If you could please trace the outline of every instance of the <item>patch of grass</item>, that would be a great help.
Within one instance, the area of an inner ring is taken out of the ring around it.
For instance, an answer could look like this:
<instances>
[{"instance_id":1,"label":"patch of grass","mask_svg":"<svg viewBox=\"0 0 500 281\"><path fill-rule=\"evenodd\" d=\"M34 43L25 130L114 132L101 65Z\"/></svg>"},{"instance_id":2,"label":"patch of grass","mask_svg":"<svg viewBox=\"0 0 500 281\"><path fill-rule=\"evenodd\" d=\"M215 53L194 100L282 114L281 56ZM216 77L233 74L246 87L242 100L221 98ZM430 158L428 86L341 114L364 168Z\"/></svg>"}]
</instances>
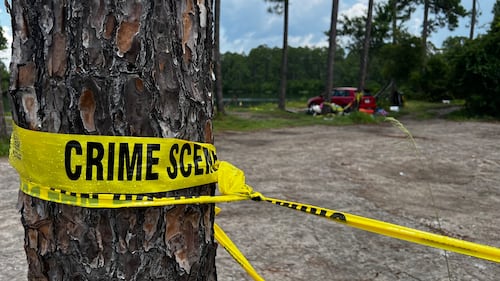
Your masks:
<instances>
[{"instance_id":1,"label":"patch of grass","mask_svg":"<svg viewBox=\"0 0 500 281\"><path fill-rule=\"evenodd\" d=\"M400 108L400 112L391 112L389 116L395 117L408 116L413 118L417 120L426 120L439 117L446 117L449 113L457 110L464 105L464 100L453 100L448 104L444 104L440 102L430 102L413 100L405 102L405 106Z\"/></svg>"},{"instance_id":2,"label":"patch of grass","mask_svg":"<svg viewBox=\"0 0 500 281\"><path fill-rule=\"evenodd\" d=\"M217 115L214 120L214 128L216 132L227 131L251 131L264 129L290 127L318 125L340 125L367 124L381 122L382 118L377 118L367 114L358 112L351 113L343 116L338 115L314 116L306 114L305 109L305 102L295 102L287 103L287 111L279 110L276 105L271 103L255 105L248 107L230 107L226 108L227 115Z\"/></svg>"},{"instance_id":3,"label":"patch of grass","mask_svg":"<svg viewBox=\"0 0 500 281\"><path fill-rule=\"evenodd\" d=\"M9 150L9 139L7 138L0 138L0 157L4 157L8 156Z\"/></svg>"}]
</instances>

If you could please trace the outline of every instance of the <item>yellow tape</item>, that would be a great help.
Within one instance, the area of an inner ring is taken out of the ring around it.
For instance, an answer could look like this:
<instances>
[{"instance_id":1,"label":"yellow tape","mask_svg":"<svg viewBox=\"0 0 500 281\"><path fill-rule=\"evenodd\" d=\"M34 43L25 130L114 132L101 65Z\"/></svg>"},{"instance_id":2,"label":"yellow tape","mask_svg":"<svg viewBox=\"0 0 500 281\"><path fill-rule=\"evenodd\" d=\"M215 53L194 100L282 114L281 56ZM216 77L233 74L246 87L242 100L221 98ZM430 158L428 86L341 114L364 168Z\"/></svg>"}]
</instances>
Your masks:
<instances>
[{"instance_id":1,"label":"yellow tape","mask_svg":"<svg viewBox=\"0 0 500 281\"><path fill-rule=\"evenodd\" d=\"M264 280L257 272L246 258L218 224L214 223L214 236L221 246L223 246L226 251L232 256L234 260L238 262L242 267L254 280L259 281ZM216 207L215 210L216 216L220 212L220 208Z\"/></svg>"},{"instance_id":2,"label":"yellow tape","mask_svg":"<svg viewBox=\"0 0 500 281\"><path fill-rule=\"evenodd\" d=\"M135 207L144 207L189 204L207 204L231 202L246 200L261 194L253 191L251 187L245 184L245 180L243 172L229 163L224 161L219 161L214 166L214 175L219 176L215 181L219 182L218 186L221 196L194 196L190 197L180 196L173 197L161 196L151 193L130 194L122 193L94 193L74 192L65 187L65 189L60 189L52 187L51 183L42 184L32 181L25 177L20 176L20 190L29 195L48 201L76 206L91 208L112 208Z\"/></svg>"},{"instance_id":3,"label":"yellow tape","mask_svg":"<svg viewBox=\"0 0 500 281\"><path fill-rule=\"evenodd\" d=\"M216 239L226 250L242 267L253 279L257 281L264 280L257 272L248 261L226 234L215 222L214 224L214 235Z\"/></svg>"},{"instance_id":4,"label":"yellow tape","mask_svg":"<svg viewBox=\"0 0 500 281\"><path fill-rule=\"evenodd\" d=\"M214 145L174 139L110 136L56 134L23 129L14 124L11 140L10 163L18 172L21 178L28 182L37 184L71 193L85 193L138 194L162 192L175 190L217 182L217 176L215 172L216 153Z\"/></svg>"},{"instance_id":5,"label":"yellow tape","mask_svg":"<svg viewBox=\"0 0 500 281\"><path fill-rule=\"evenodd\" d=\"M86 193L78 193L61 190L44 186L30 182L23 178L20 178L20 190L31 196L39 198L43 200L70 205L91 208L113 208L136 207L146 207L171 205L192 204L207 204L222 203L248 200L248 196L243 196L238 194L217 196L177 196L173 197L159 196L155 194L130 194Z\"/></svg>"},{"instance_id":6,"label":"yellow tape","mask_svg":"<svg viewBox=\"0 0 500 281\"><path fill-rule=\"evenodd\" d=\"M423 245L450 251L500 263L500 249L489 246L466 241L445 236L427 232L385 222L347 213L305 204L277 199L269 198L262 196L258 199L281 206L327 218L340 223L363 230Z\"/></svg>"},{"instance_id":7,"label":"yellow tape","mask_svg":"<svg viewBox=\"0 0 500 281\"><path fill-rule=\"evenodd\" d=\"M229 163L222 161L216 163L215 148L210 145L170 139L62 135L29 131L15 126L11 142L10 161L20 174L22 191L30 195L46 200L85 207L108 208L178 204L201 204L227 202L245 200L264 201L323 217L357 228L395 238L493 261L500 262L500 249L431 233L320 207L265 197L246 184L243 172ZM148 193L169 191L218 181L221 196L175 197L156 197ZM105 177L100 165L104 168L117 161L123 164L113 168L112 176ZM244 263L232 243L225 242L240 263ZM126 179L116 180L124 169L130 170L133 174ZM113 159L107 151L101 152L100 147L106 147L116 152ZM165 171L169 172L177 171L176 177L165 176ZM146 179L148 175L159 175L157 180ZM83 174L84 167L90 176L88 180ZM94 179L100 173L103 179ZM134 151L130 152L131 144L134 144ZM225 241L224 236L218 236Z\"/></svg>"}]
</instances>

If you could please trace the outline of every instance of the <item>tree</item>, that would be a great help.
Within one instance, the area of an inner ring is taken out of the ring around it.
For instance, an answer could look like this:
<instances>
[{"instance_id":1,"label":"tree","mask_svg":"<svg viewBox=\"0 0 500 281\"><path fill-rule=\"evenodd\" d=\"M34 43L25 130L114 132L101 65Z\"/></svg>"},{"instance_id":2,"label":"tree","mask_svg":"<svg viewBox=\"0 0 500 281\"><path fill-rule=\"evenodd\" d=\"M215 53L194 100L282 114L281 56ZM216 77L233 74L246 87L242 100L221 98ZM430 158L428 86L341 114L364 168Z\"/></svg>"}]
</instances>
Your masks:
<instances>
[{"instance_id":1,"label":"tree","mask_svg":"<svg viewBox=\"0 0 500 281\"><path fill-rule=\"evenodd\" d=\"M365 87L365 82L367 73L368 59L371 38L370 40L370 36L372 22L373 4L373 0L369 0L369 1L366 24L365 29L365 35L363 41L363 52L361 56L360 71L360 75L358 87L359 91L363 91ZM355 107L357 109L357 102Z\"/></svg>"},{"instance_id":2,"label":"tree","mask_svg":"<svg viewBox=\"0 0 500 281\"><path fill-rule=\"evenodd\" d=\"M475 24L477 20L476 4L476 0L473 0L472 5L471 20L470 29L470 33L469 38L470 40L474 39L474 34Z\"/></svg>"},{"instance_id":3,"label":"tree","mask_svg":"<svg viewBox=\"0 0 500 281\"><path fill-rule=\"evenodd\" d=\"M278 108L285 111L286 95L287 88L288 56L288 16L289 0L265 0L266 2L270 2L274 4L273 6L268 9L269 12L284 15L284 24L283 39L282 56L280 78L280 87L278 99Z\"/></svg>"},{"instance_id":4,"label":"tree","mask_svg":"<svg viewBox=\"0 0 500 281\"><path fill-rule=\"evenodd\" d=\"M490 26L490 33L495 33L500 31L500 1L498 0L497 0L494 5L493 8L492 13L493 11L493 19Z\"/></svg>"},{"instance_id":5,"label":"tree","mask_svg":"<svg viewBox=\"0 0 500 281\"><path fill-rule=\"evenodd\" d=\"M387 18L391 21L392 45L400 43L401 38L406 36L408 32L402 25L411 18L411 14L415 11L415 0L389 0L388 3L379 11L383 11L379 17L383 23L384 16L382 15L387 15ZM391 100L399 100L394 96L398 94L398 88L395 77L390 77L389 85L390 85ZM397 22L400 21L400 24Z\"/></svg>"},{"instance_id":6,"label":"tree","mask_svg":"<svg viewBox=\"0 0 500 281\"><path fill-rule=\"evenodd\" d=\"M250 72L248 68L247 61L246 57L242 54L226 52L227 53L222 54L221 59L222 76L224 77L223 83L223 87L227 97L232 99L239 95L239 90L242 93L247 91L242 88L250 81Z\"/></svg>"},{"instance_id":7,"label":"tree","mask_svg":"<svg viewBox=\"0 0 500 281\"><path fill-rule=\"evenodd\" d=\"M341 27L338 31L338 35L346 36L348 40L347 47L351 52L355 52L361 54L363 47L366 30L367 16L362 16L350 18L344 14L340 21ZM386 40L390 37L390 29L389 25L390 17L388 14L389 10L386 3L378 3L375 7L375 11L371 26L370 35L370 48L376 50L386 44Z\"/></svg>"},{"instance_id":8,"label":"tree","mask_svg":"<svg viewBox=\"0 0 500 281\"><path fill-rule=\"evenodd\" d=\"M460 0L423 0L424 6L424 15L422 29L422 44L424 47L424 53L427 49L427 39L430 34L436 31L440 28L447 26L449 30L454 30L458 25L458 18L466 15L466 9L461 5Z\"/></svg>"},{"instance_id":9,"label":"tree","mask_svg":"<svg viewBox=\"0 0 500 281\"><path fill-rule=\"evenodd\" d=\"M174 137L203 142L213 142L210 64L212 63L212 1L145 1L123 0L82 1L76 0L28 1L12 0L13 51L11 69L11 85L9 92L12 101L13 119L20 126L28 129L59 133L134 136ZM90 209L48 202L20 193L19 197L21 218L25 231L25 248L29 267L28 280L216 280L214 263L216 247L213 238L214 205L186 205L144 208ZM177 191L174 195L214 194L214 185L209 185ZM171 192L152 195L173 196Z\"/></svg>"},{"instance_id":10,"label":"tree","mask_svg":"<svg viewBox=\"0 0 500 281\"><path fill-rule=\"evenodd\" d=\"M335 60L336 42L337 27L338 9L339 9L338 5L339 1L337 0L332 0L332 9L330 22L329 39L328 57L327 64L327 74L325 84L324 100L330 101L330 96L333 89L334 67Z\"/></svg>"},{"instance_id":11,"label":"tree","mask_svg":"<svg viewBox=\"0 0 500 281\"><path fill-rule=\"evenodd\" d=\"M382 4L381 8L377 13L381 19L387 17L388 20L390 20L391 24L392 44L397 44L398 40L402 33L408 33L404 27L404 23L410 19L412 14L415 10L415 0L389 0L386 5ZM382 19L378 21L383 21ZM398 25L398 21L400 22Z\"/></svg>"},{"instance_id":12,"label":"tree","mask_svg":"<svg viewBox=\"0 0 500 281\"><path fill-rule=\"evenodd\" d=\"M215 32L214 30L215 36L214 40L215 42L215 51L214 49L215 57L214 55L215 64L216 88L215 86L216 98L217 112L220 114L225 114L224 104L223 97L223 89L221 64L220 43L220 21L221 13L220 0L215 0Z\"/></svg>"},{"instance_id":13,"label":"tree","mask_svg":"<svg viewBox=\"0 0 500 281\"><path fill-rule=\"evenodd\" d=\"M8 135L6 123L4 116L4 105L3 101L4 97L2 85L1 80L0 81L0 139L7 139ZM6 48L7 41L3 33L3 29L1 27L0 29L0 49L2 50Z\"/></svg>"},{"instance_id":14,"label":"tree","mask_svg":"<svg viewBox=\"0 0 500 281\"><path fill-rule=\"evenodd\" d=\"M421 50L422 46L420 43L420 38L409 35L407 35L400 38L398 44L388 44L381 48L380 53L382 70L381 71L385 79L393 79L395 83L399 84L403 82L407 82L411 79L414 79L415 72L421 69L423 59ZM415 84L412 88L416 88Z\"/></svg>"},{"instance_id":15,"label":"tree","mask_svg":"<svg viewBox=\"0 0 500 281\"><path fill-rule=\"evenodd\" d=\"M497 0L493 8L493 18L490 29L487 34L479 37L473 40L465 40L462 38L454 38L447 40L447 46L454 46L445 53L447 59L447 63L451 64L452 72L450 79L453 91L459 97L465 98L467 112L472 115L500 117L500 74L498 70L500 67L500 48L498 48L498 42L500 42L500 1Z\"/></svg>"}]
</instances>

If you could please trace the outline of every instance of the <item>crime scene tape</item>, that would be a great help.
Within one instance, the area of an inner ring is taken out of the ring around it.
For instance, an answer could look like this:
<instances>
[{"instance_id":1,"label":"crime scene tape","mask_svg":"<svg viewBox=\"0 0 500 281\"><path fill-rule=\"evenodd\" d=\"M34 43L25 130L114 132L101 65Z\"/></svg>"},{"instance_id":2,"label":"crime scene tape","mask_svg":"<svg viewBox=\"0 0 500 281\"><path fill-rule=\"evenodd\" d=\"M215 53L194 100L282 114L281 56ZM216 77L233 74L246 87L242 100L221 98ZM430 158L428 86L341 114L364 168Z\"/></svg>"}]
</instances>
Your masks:
<instances>
[{"instance_id":1,"label":"crime scene tape","mask_svg":"<svg viewBox=\"0 0 500 281\"><path fill-rule=\"evenodd\" d=\"M226 250L242 267L254 280L258 281L262 281L264 280L257 272L243 254L239 250L237 247L222 229L217 223L214 223L214 237ZM220 211L220 208L215 207L215 212L216 216Z\"/></svg>"},{"instance_id":2,"label":"crime scene tape","mask_svg":"<svg viewBox=\"0 0 500 281\"><path fill-rule=\"evenodd\" d=\"M170 191L217 182L214 166L217 159L214 145L169 138L159 138L58 134L28 130L13 124L13 128L9 158L11 164L18 172L20 177L31 183L42 184L50 183L50 187L70 193L91 194L99 193L122 194L143 194Z\"/></svg>"},{"instance_id":3,"label":"crime scene tape","mask_svg":"<svg viewBox=\"0 0 500 281\"><path fill-rule=\"evenodd\" d=\"M224 161L218 161L212 145L172 139L69 135L37 132L19 128L14 124L9 157L12 166L19 172L22 192L44 200L84 207L97 208L112 208L158 206L178 204L205 204L251 200L259 202L266 202L326 218L353 227L394 238L475 257L500 263L500 249L489 246L431 233L372 219L316 206L266 197L246 184L243 171ZM216 182L221 195L214 196L172 197L161 197L150 193L171 191ZM217 236L231 255L257 280L262 280L244 257L219 227L213 227L217 229ZM134 149L130 152L130 143L134 143Z\"/></svg>"}]
</instances>

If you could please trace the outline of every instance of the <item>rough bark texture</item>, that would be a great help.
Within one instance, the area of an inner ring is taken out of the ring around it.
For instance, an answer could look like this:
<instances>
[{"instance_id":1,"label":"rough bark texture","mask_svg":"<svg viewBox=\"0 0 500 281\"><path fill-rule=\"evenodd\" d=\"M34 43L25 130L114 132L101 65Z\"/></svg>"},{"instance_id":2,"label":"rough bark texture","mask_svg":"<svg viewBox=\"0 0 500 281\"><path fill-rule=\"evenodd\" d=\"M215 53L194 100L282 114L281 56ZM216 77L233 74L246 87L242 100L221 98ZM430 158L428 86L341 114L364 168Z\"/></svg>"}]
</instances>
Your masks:
<instances>
[{"instance_id":1,"label":"rough bark texture","mask_svg":"<svg viewBox=\"0 0 500 281\"><path fill-rule=\"evenodd\" d=\"M211 2L202 0L157 0L145 1L123 0L42 0L38 1L12 0L13 46L10 95L12 100L13 118L18 125L29 129L60 133L138 136L173 137L204 142L213 142L211 120L213 112L211 99L212 19ZM25 231L25 248L29 265L28 280L215 280L215 245L213 239L213 205L117 209L88 209L46 202L20 193L19 206ZM211 185L174 192L177 195L212 194L215 186Z\"/></svg>"}]
</instances>

